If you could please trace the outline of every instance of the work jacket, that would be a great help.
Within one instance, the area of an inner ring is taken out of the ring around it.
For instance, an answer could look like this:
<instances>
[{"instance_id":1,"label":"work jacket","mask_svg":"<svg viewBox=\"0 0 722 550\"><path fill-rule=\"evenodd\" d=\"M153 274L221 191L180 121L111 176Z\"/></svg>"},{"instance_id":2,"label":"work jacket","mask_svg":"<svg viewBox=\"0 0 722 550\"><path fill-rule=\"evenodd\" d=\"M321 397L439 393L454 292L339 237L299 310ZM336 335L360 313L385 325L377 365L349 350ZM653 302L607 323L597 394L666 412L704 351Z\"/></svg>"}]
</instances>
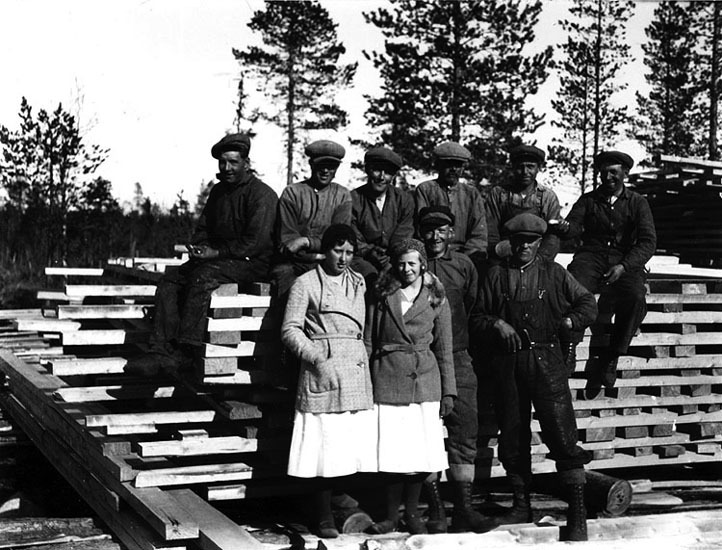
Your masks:
<instances>
[{"instance_id":1,"label":"work jacket","mask_svg":"<svg viewBox=\"0 0 722 550\"><path fill-rule=\"evenodd\" d=\"M405 191L391 186L387 188L385 201L381 212L376 204L376 198L370 190L371 185L367 184L351 191L353 216L352 221L357 238L358 246L357 254L366 260L376 247L381 248L385 252L393 242L412 237L414 230L413 225L414 207L413 198Z\"/></svg>"}]
</instances>

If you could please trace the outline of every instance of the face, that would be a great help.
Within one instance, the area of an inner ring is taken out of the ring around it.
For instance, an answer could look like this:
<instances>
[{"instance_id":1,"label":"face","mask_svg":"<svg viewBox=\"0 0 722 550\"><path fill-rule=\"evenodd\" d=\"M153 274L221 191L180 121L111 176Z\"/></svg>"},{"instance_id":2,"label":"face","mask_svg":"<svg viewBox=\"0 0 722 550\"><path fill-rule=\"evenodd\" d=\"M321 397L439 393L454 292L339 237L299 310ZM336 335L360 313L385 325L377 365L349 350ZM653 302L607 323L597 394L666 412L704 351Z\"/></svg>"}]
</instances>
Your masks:
<instances>
[{"instance_id":1,"label":"face","mask_svg":"<svg viewBox=\"0 0 722 550\"><path fill-rule=\"evenodd\" d=\"M437 227L422 228L422 236L428 256L432 258L437 258L443 256L447 250L449 241L452 238L453 230L448 224Z\"/></svg>"},{"instance_id":2,"label":"face","mask_svg":"<svg viewBox=\"0 0 722 550\"><path fill-rule=\"evenodd\" d=\"M339 165L337 162L327 160L323 160L315 163L311 163L311 179L315 181L320 187L324 187L330 184L334 178Z\"/></svg>"},{"instance_id":3,"label":"face","mask_svg":"<svg viewBox=\"0 0 722 550\"><path fill-rule=\"evenodd\" d=\"M538 163L531 160L519 160L512 165L512 175L514 183L519 187L527 187L533 184L536 180L537 175L540 169L540 167Z\"/></svg>"},{"instance_id":4,"label":"face","mask_svg":"<svg viewBox=\"0 0 722 550\"><path fill-rule=\"evenodd\" d=\"M463 172L464 165L464 161L440 159L437 162L438 177L441 184L446 186L451 187L457 184Z\"/></svg>"},{"instance_id":5,"label":"face","mask_svg":"<svg viewBox=\"0 0 722 550\"><path fill-rule=\"evenodd\" d=\"M601 184L599 189L606 195L613 195L622 189L627 175L627 170L620 164L603 164L599 170L599 176Z\"/></svg>"},{"instance_id":6,"label":"face","mask_svg":"<svg viewBox=\"0 0 722 550\"><path fill-rule=\"evenodd\" d=\"M416 250L407 252L399 257L395 264L395 268L399 279L404 286L414 283L421 275L422 271L420 255Z\"/></svg>"},{"instance_id":7,"label":"face","mask_svg":"<svg viewBox=\"0 0 722 550\"><path fill-rule=\"evenodd\" d=\"M541 236L531 235L517 234L512 236L510 240L513 257L517 262L523 265L528 263L534 259L540 246L541 240Z\"/></svg>"},{"instance_id":8,"label":"face","mask_svg":"<svg viewBox=\"0 0 722 550\"><path fill-rule=\"evenodd\" d=\"M226 151L221 154L218 160L219 180L224 183L236 184L242 181L246 176L248 169L248 160L242 156L240 152L236 151Z\"/></svg>"},{"instance_id":9,"label":"face","mask_svg":"<svg viewBox=\"0 0 722 550\"><path fill-rule=\"evenodd\" d=\"M388 164L381 163L377 164L370 164L366 165L365 170L368 177L368 182L374 192L378 195L384 194L388 187L393 184L397 170L394 165Z\"/></svg>"},{"instance_id":10,"label":"face","mask_svg":"<svg viewBox=\"0 0 722 550\"><path fill-rule=\"evenodd\" d=\"M323 266L326 272L332 275L339 275L343 273L350 264L354 254L353 245L347 241L342 244L336 245L325 252L325 258L323 261Z\"/></svg>"}]
</instances>

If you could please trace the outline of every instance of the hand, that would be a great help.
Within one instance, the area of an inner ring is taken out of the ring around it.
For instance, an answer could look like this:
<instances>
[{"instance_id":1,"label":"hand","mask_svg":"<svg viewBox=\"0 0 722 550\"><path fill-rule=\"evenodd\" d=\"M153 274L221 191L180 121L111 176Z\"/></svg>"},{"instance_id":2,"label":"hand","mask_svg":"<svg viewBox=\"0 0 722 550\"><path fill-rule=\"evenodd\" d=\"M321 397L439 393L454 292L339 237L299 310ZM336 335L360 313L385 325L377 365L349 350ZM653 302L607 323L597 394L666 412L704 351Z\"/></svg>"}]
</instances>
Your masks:
<instances>
[{"instance_id":1,"label":"hand","mask_svg":"<svg viewBox=\"0 0 722 550\"><path fill-rule=\"evenodd\" d=\"M454 405L454 397L447 395L442 398L440 406L440 417L444 418L449 415L453 411Z\"/></svg>"},{"instance_id":2,"label":"hand","mask_svg":"<svg viewBox=\"0 0 722 550\"><path fill-rule=\"evenodd\" d=\"M563 219L559 219L557 220L550 220L549 227L549 232L560 234L565 234L569 232L570 228L570 224L567 220Z\"/></svg>"},{"instance_id":3,"label":"hand","mask_svg":"<svg viewBox=\"0 0 722 550\"><path fill-rule=\"evenodd\" d=\"M376 246L374 246L371 250L368 257L370 262L379 269L385 268L388 264L390 260L383 248Z\"/></svg>"},{"instance_id":4,"label":"hand","mask_svg":"<svg viewBox=\"0 0 722 550\"><path fill-rule=\"evenodd\" d=\"M301 250L310 246L310 240L306 237L298 237L285 245L286 250L291 254L295 254L301 251Z\"/></svg>"},{"instance_id":5,"label":"hand","mask_svg":"<svg viewBox=\"0 0 722 550\"><path fill-rule=\"evenodd\" d=\"M561 327L566 328L564 329L570 330L573 328L573 324L572 320L568 317L564 317L561 323Z\"/></svg>"},{"instance_id":6,"label":"hand","mask_svg":"<svg viewBox=\"0 0 722 550\"><path fill-rule=\"evenodd\" d=\"M200 245L189 245L191 244L185 246L187 246L189 253L192 258L201 259L210 259L215 258L219 256L219 251L207 245L202 244Z\"/></svg>"},{"instance_id":7,"label":"hand","mask_svg":"<svg viewBox=\"0 0 722 550\"><path fill-rule=\"evenodd\" d=\"M608 270L603 276L605 280L606 284L612 284L618 281L623 274L624 274L625 270L624 266L621 264L617 264Z\"/></svg>"},{"instance_id":8,"label":"hand","mask_svg":"<svg viewBox=\"0 0 722 550\"><path fill-rule=\"evenodd\" d=\"M495 245L494 252L498 258L502 259L512 257L512 250L510 241L508 239L504 239Z\"/></svg>"},{"instance_id":9,"label":"hand","mask_svg":"<svg viewBox=\"0 0 722 550\"><path fill-rule=\"evenodd\" d=\"M493 326L502 342L503 347L505 351L511 353L521 350L522 346L522 342L520 337L514 328L509 324L500 318Z\"/></svg>"}]
</instances>

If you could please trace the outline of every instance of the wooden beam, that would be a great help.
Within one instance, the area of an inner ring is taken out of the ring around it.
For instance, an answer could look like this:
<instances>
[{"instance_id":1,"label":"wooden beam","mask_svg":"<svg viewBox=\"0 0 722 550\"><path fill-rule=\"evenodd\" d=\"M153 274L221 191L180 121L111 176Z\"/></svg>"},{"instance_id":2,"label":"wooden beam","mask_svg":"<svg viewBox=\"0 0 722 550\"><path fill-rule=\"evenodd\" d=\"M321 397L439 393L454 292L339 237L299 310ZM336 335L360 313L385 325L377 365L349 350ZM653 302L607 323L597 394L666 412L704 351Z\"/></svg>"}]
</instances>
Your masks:
<instances>
[{"instance_id":1,"label":"wooden beam","mask_svg":"<svg viewBox=\"0 0 722 550\"><path fill-rule=\"evenodd\" d=\"M86 427L92 427L115 426L130 426L160 424L177 424L207 422L213 421L217 413L212 410L198 410L196 411L171 411L167 412L159 411L149 412L90 415L86 415Z\"/></svg>"},{"instance_id":2,"label":"wooden beam","mask_svg":"<svg viewBox=\"0 0 722 550\"><path fill-rule=\"evenodd\" d=\"M151 297L155 295L156 289L156 285L65 285L65 294L70 297L81 298L90 296L99 297L97 296L116 297Z\"/></svg>"},{"instance_id":3,"label":"wooden beam","mask_svg":"<svg viewBox=\"0 0 722 550\"><path fill-rule=\"evenodd\" d=\"M219 308L248 308L269 307L271 299L270 296L260 296L248 294L239 294L235 296L212 296L210 303L210 308L214 309Z\"/></svg>"},{"instance_id":4,"label":"wooden beam","mask_svg":"<svg viewBox=\"0 0 722 550\"><path fill-rule=\"evenodd\" d=\"M124 368L127 363L127 359L119 357L112 357L108 358L79 358L56 360L50 360L48 364L48 368L51 373L57 376L88 375L103 374L119 374L124 373Z\"/></svg>"},{"instance_id":5,"label":"wooden beam","mask_svg":"<svg viewBox=\"0 0 722 550\"><path fill-rule=\"evenodd\" d=\"M44 271L46 276L91 276L89 277L101 276L105 273L103 268L62 267L45 267Z\"/></svg>"},{"instance_id":6,"label":"wooden beam","mask_svg":"<svg viewBox=\"0 0 722 550\"><path fill-rule=\"evenodd\" d=\"M58 399L68 403L74 403L141 399L147 399L170 398L177 394L177 388L173 386L141 385L125 385L79 387L61 388L55 391L53 395Z\"/></svg>"},{"instance_id":7,"label":"wooden beam","mask_svg":"<svg viewBox=\"0 0 722 550\"><path fill-rule=\"evenodd\" d=\"M153 306L149 304L144 305L138 304L130 304L126 305L57 305L57 311L58 319L145 319L147 311L152 310Z\"/></svg>"}]
</instances>

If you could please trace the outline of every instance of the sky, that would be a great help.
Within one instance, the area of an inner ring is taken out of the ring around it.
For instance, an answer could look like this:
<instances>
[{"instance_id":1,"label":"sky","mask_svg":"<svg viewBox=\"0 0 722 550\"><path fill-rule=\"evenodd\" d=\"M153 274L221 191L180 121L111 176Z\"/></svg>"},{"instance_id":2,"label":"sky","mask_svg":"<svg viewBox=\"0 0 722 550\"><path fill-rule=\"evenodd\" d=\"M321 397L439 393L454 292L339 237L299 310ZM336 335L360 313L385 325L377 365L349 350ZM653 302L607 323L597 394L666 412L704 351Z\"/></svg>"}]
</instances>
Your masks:
<instances>
[{"instance_id":1,"label":"sky","mask_svg":"<svg viewBox=\"0 0 722 550\"><path fill-rule=\"evenodd\" d=\"M239 67L230 49L242 49L256 39L246 25L255 10L264 8L261 0L1 0L0 9L0 68L4 80L0 90L0 123L12 129L18 126L17 112L23 95L35 109L54 109L60 102L79 118L86 141L110 149L109 157L95 174L111 180L114 194L122 201L131 200L137 181L150 199L169 208L180 193L193 204L202 184L214 178L217 163L210 155L210 146L232 129ZM363 94L377 94L380 81L373 66L360 52L381 47L381 33L365 23L362 13L384 4L383 0L320 0L338 24L338 32L347 49L346 62L359 61L354 88L339 95L339 103L351 113L351 123L342 135L328 135L347 145L349 137L361 137L365 131ZM281 131L268 125L258 125L250 157L263 180L280 193L285 181ZM644 86L640 46L655 3L638 1L635 16L629 25L628 38L637 61L624 76L631 82L629 101L635 88ZM556 21L566 13L568 0L544 0L536 47L559 43L564 38ZM549 102L556 84L553 77L529 103L552 116ZM554 132L548 124L532 137L545 147ZM353 175L347 162L339 170L336 181L349 181ZM362 152L349 151L348 161L354 161Z\"/></svg>"}]
</instances>

